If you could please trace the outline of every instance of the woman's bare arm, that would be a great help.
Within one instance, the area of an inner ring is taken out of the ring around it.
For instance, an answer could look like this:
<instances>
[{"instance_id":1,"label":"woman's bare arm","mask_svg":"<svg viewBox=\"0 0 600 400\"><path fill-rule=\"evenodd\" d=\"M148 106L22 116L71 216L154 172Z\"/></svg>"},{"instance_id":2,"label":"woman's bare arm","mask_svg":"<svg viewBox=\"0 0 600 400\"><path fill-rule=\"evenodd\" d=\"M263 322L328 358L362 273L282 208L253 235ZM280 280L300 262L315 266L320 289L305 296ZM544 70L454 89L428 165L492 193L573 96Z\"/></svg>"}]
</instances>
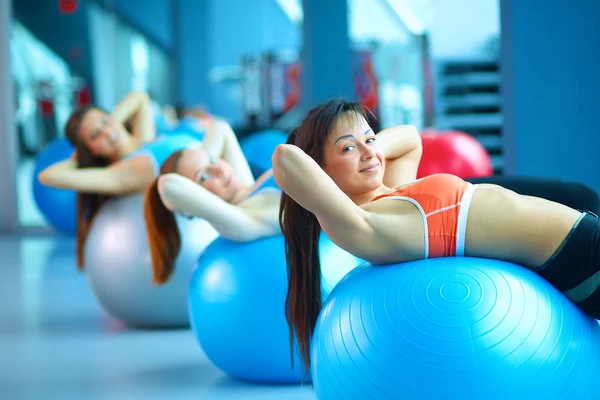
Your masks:
<instances>
[{"instance_id":1,"label":"woman's bare arm","mask_svg":"<svg viewBox=\"0 0 600 400\"><path fill-rule=\"evenodd\" d=\"M220 235L231 240L245 242L281 233L278 221L278 201L273 202L272 206L263 207L260 212L252 213L248 210L237 205L230 204L199 185L195 182L178 174L173 173L163 175L159 178L158 189L162 200L166 207L172 211L205 219L218 231Z\"/></svg>"},{"instance_id":2,"label":"woman's bare arm","mask_svg":"<svg viewBox=\"0 0 600 400\"><path fill-rule=\"evenodd\" d=\"M420 135L416 128L411 125L401 125L382 130L376 136L376 142L379 148L383 151L386 161L385 172L383 180L384 186L393 187L415 180L422 153L422 143Z\"/></svg>"},{"instance_id":3,"label":"woman's bare arm","mask_svg":"<svg viewBox=\"0 0 600 400\"><path fill-rule=\"evenodd\" d=\"M155 177L152 163L146 156L138 156L114 163L104 168L77 168L77 162L72 158L52 165L39 173L37 177L42 184L53 187L74 190L78 192L117 195L141 192L150 184Z\"/></svg>"},{"instance_id":4,"label":"woman's bare arm","mask_svg":"<svg viewBox=\"0 0 600 400\"><path fill-rule=\"evenodd\" d=\"M242 184L249 186L253 185L255 181L246 158L242 151L236 136L230 125L225 121L217 119L211 125L208 129L203 144L203 148L213 157L224 160L231 165L237 177Z\"/></svg>"},{"instance_id":5,"label":"woman's bare arm","mask_svg":"<svg viewBox=\"0 0 600 400\"><path fill-rule=\"evenodd\" d=\"M132 135L137 138L145 142L153 141L156 137L156 129L150 99L146 93L141 91L132 91L121 100L115 107L111 114L113 118L123 124L127 121L131 120L132 124Z\"/></svg>"}]
</instances>

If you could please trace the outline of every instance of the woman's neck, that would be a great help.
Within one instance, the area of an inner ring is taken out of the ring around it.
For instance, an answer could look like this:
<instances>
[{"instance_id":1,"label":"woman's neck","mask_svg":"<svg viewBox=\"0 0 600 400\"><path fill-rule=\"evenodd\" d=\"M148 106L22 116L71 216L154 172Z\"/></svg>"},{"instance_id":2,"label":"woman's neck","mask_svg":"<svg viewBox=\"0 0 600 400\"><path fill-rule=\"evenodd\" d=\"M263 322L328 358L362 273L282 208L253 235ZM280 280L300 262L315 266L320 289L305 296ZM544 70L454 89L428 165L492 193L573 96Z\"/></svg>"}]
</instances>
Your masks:
<instances>
[{"instance_id":1,"label":"woman's neck","mask_svg":"<svg viewBox=\"0 0 600 400\"><path fill-rule=\"evenodd\" d=\"M366 193L362 193L348 196L356 205L360 206L364 204L369 203L371 200L384 192L382 189L390 189L386 187L383 187Z\"/></svg>"}]
</instances>

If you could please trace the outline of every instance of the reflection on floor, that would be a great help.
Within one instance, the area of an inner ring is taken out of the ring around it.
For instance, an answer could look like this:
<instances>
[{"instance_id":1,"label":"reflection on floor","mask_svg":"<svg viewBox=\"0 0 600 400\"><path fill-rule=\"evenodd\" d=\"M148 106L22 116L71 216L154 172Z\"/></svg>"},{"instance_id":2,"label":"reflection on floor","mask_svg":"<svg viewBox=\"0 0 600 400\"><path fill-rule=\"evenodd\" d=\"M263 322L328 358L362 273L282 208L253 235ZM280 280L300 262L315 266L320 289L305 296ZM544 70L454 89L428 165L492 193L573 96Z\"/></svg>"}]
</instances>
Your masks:
<instances>
[{"instance_id":1,"label":"reflection on floor","mask_svg":"<svg viewBox=\"0 0 600 400\"><path fill-rule=\"evenodd\" d=\"M230 379L210 363L195 340L191 330L155 331L130 330L106 315L97 303L83 273L75 272L74 245L72 238L48 236L0 236L0 344L0 399L84 399L88 400L105 399L115 400L156 399L315 399L311 386L268 386L245 383Z\"/></svg>"},{"instance_id":2,"label":"reflection on floor","mask_svg":"<svg viewBox=\"0 0 600 400\"><path fill-rule=\"evenodd\" d=\"M35 166L35 159L31 157L32 158L24 158L20 160L17 171L17 195L19 219L21 226L26 227L41 227L47 225L43 216L35 203L32 187L33 181L33 177Z\"/></svg>"}]
</instances>

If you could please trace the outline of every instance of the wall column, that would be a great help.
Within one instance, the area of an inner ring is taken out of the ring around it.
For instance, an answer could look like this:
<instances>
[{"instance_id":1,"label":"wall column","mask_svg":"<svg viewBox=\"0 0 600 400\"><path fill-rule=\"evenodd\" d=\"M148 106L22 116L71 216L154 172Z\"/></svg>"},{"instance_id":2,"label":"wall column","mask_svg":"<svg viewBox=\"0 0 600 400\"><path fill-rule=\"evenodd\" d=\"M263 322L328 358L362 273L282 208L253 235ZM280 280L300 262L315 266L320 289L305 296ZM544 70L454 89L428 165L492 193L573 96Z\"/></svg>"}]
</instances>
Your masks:
<instances>
[{"instance_id":1,"label":"wall column","mask_svg":"<svg viewBox=\"0 0 600 400\"><path fill-rule=\"evenodd\" d=\"M303 25L302 66L302 104L304 108L311 108L334 97L344 97L350 100L354 100L354 92L352 80L353 62L348 20L348 5L346 0L302 0L304 17Z\"/></svg>"},{"instance_id":2,"label":"wall column","mask_svg":"<svg viewBox=\"0 0 600 400\"><path fill-rule=\"evenodd\" d=\"M10 51L10 43L12 19L11 1L0 1L0 233L10 233L19 229L17 202L16 178L18 158L17 134L14 121L15 107L15 101L13 89L13 75L11 70Z\"/></svg>"}]
</instances>

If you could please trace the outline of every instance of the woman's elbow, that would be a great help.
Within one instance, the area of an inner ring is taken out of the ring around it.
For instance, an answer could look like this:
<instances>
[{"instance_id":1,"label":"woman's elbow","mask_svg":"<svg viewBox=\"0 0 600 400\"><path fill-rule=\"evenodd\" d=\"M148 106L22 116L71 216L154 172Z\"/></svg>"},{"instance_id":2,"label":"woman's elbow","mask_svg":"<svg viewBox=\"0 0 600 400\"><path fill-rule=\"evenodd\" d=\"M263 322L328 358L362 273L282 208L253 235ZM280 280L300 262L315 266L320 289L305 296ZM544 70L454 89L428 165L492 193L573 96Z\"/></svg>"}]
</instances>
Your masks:
<instances>
[{"instance_id":1,"label":"woman's elbow","mask_svg":"<svg viewBox=\"0 0 600 400\"><path fill-rule=\"evenodd\" d=\"M273 177L277 184L281 187L283 181L282 160L283 154L285 150L283 145L278 145L275 149L271 157L272 169L273 173Z\"/></svg>"},{"instance_id":2,"label":"woman's elbow","mask_svg":"<svg viewBox=\"0 0 600 400\"><path fill-rule=\"evenodd\" d=\"M150 102L150 97L146 91L140 90L134 90L130 93L135 96L140 100Z\"/></svg>"},{"instance_id":3,"label":"woman's elbow","mask_svg":"<svg viewBox=\"0 0 600 400\"><path fill-rule=\"evenodd\" d=\"M60 182L57 175L57 171L53 171L48 168L44 170L40 171L37 175L37 179L42 185L54 187L58 187L60 186Z\"/></svg>"},{"instance_id":4,"label":"woman's elbow","mask_svg":"<svg viewBox=\"0 0 600 400\"><path fill-rule=\"evenodd\" d=\"M411 125L404 125L402 131L402 135L405 137L410 137L415 149L421 149L422 147L422 138L420 133L416 127L417 126Z\"/></svg>"},{"instance_id":5,"label":"woman's elbow","mask_svg":"<svg viewBox=\"0 0 600 400\"><path fill-rule=\"evenodd\" d=\"M420 158L422 156L423 148L422 138L421 135L415 126L409 125L411 126L405 126L402 134L408 144L405 155L410 153L412 156Z\"/></svg>"},{"instance_id":6,"label":"woman's elbow","mask_svg":"<svg viewBox=\"0 0 600 400\"><path fill-rule=\"evenodd\" d=\"M283 187L285 174L289 167L289 165L292 161L289 156L291 155L290 150L292 145L284 144L279 144L275 149L272 155L272 163L273 175L276 182L281 187Z\"/></svg>"},{"instance_id":7,"label":"woman's elbow","mask_svg":"<svg viewBox=\"0 0 600 400\"><path fill-rule=\"evenodd\" d=\"M420 136L419 136L418 140L415 145L414 149L412 151L418 159L420 161L421 158L423 153L423 145Z\"/></svg>"},{"instance_id":8,"label":"woman's elbow","mask_svg":"<svg viewBox=\"0 0 600 400\"><path fill-rule=\"evenodd\" d=\"M49 175L47 170L42 170L37 174L37 178L40 183L47 186L50 184Z\"/></svg>"},{"instance_id":9,"label":"woman's elbow","mask_svg":"<svg viewBox=\"0 0 600 400\"><path fill-rule=\"evenodd\" d=\"M175 193L177 188L177 184L173 178L167 174L168 175L163 175L158 178L157 187L159 196L161 200L165 207L171 211L173 211L171 204L171 200L176 196Z\"/></svg>"},{"instance_id":10,"label":"woman's elbow","mask_svg":"<svg viewBox=\"0 0 600 400\"><path fill-rule=\"evenodd\" d=\"M285 151L285 148L283 144L278 144L280 145L277 145L272 155L271 159L272 165L274 172L279 171L281 166L281 162L283 155Z\"/></svg>"}]
</instances>

